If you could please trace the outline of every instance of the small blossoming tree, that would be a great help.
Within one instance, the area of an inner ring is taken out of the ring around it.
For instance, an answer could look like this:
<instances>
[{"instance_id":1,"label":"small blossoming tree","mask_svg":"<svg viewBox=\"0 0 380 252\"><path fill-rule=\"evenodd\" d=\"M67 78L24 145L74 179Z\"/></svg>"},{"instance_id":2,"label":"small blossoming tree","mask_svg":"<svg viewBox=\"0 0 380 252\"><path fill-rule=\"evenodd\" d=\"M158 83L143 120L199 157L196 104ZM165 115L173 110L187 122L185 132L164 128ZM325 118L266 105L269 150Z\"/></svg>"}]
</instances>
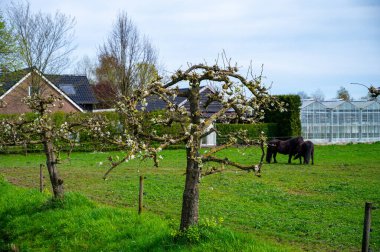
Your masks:
<instances>
[{"instance_id":1,"label":"small blossoming tree","mask_svg":"<svg viewBox=\"0 0 380 252\"><path fill-rule=\"evenodd\" d=\"M23 100L34 114L32 118L22 114L18 118L4 120L0 121L0 131L1 135L0 140L0 147L9 145L42 144L46 159L46 165L52 187L54 198L64 198L64 192L63 181L58 172L57 165L59 161L59 146L60 142L64 141L70 144L72 147L75 140L75 135L84 123L85 122L76 122L72 119L70 124L66 122L55 124L52 117L52 109L57 106L62 106L63 104L59 97L52 95L43 95L36 93L23 99Z\"/></svg>"},{"instance_id":2,"label":"small blossoming tree","mask_svg":"<svg viewBox=\"0 0 380 252\"><path fill-rule=\"evenodd\" d=\"M255 171L256 175L260 176L260 171L263 164L265 136L263 136L258 140L250 140L246 138L244 132L230 132L229 139L225 144L211 148L207 153L202 154L200 151L202 138L216 130L210 127L215 121L236 121L243 120L248 123L254 123L263 118L264 109L283 107L278 101L268 93L268 89L262 85L262 76L255 76L251 73L249 79L240 74L236 66L232 66L228 63L222 67L218 65L209 66L204 64L190 65L185 71L179 70L173 74L169 80L165 82L158 78L148 84L145 89L135 90L131 95L123 97L117 104L117 110L122 118L123 132L117 136L113 137L107 132L101 129L107 124L105 120L92 124L92 132L99 137L104 137L109 141L122 147L126 150L126 154L123 158L116 160L109 158L111 165L104 178L116 167L120 164L136 157L145 158L152 158L157 167L160 157L159 152L171 144L186 143L186 180L184 189L180 229L184 230L198 223L199 184L201 176L223 171L218 168L202 171L203 164L210 162L235 167L242 170ZM216 153L237 143L242 143L261 146L261 159L250 165L243 165L225 158L217 157ZM148 121L146 110L148 103L152 99L166 103L166 109L164 114L150 114ZM154 128L158 125L170 126L174 124L180 125L181 131L177 134L158 134ZM206 83L217 87L209 96L206 102L201 101L200 93L201 87ZM206 117L201 112L212 103L220 103L219 110ZM178 106L175 101L179 97L187 100L188 106ZM178 89L179 84L188 86L188 89Z\"/></svg>"}]
</instances>

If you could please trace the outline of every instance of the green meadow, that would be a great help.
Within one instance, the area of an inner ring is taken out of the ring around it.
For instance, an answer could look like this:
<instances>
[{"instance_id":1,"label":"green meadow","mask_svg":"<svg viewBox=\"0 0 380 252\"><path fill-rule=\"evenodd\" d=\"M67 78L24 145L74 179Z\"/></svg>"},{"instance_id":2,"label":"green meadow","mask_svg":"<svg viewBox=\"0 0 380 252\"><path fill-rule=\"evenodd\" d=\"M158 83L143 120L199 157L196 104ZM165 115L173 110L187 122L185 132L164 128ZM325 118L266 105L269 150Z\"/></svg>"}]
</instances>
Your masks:
<instances>
[{"instance_id":1,"label":"green meadow","mask_svg":"<svg viewBox=\"0 0 380 252\"><path fill-rule=\"evenodd\" d=\"M107 168L107 156L121 157L122 153L114 152L108 153L96 152L74 153L59 165L59 171L65 182L66 197L64 202L53 202L49 200L50 187L47 173L44 169L46 190L39 194L39 164L44 162L43 154L14 155L0 155L0 173L4 178L0 185L0 216L1 230L0 251L15 246L22 250L69 251L87 250L92 251L262 251L360 251L361 245L365 202L372 202L379 210L372 211L372 229L370 245L373 251L380 250L380 143L370 144L359 144L315 146L315 165L300 165L297 160L287 165L287 156L278 155L278 164L264 164L260 178L250 173L226 167L224 172L202 177L200 185L200 226L184 235L178 235L186 159L183 149L163 151L160 167L154 168L151 161L132 160L115 169L105 181L102 177ZM234 148L222 152L220 156L229 156L232 160L248 164L259 161L259 150L252 148ZM139 178L144 175L144 209L141 215L137 215ZM212 164L206 164L203 169L211 169Z\"/></svg>"}]
</instances>

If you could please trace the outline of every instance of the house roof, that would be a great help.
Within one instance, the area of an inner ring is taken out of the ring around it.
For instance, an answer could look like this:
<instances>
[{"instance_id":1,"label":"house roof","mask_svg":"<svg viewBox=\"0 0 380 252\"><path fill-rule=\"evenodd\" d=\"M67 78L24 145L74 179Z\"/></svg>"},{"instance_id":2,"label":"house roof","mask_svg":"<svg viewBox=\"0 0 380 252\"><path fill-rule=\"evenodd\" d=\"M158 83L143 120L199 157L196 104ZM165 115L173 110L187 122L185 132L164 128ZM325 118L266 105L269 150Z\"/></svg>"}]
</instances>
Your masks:
<instances>
[{"instance_id":1,"label":"house roof","mask_svg":"<svg viewBox=\"0 0 380 252\"><path fill-rule=\"evenodd\" d=\"M93 93L88 80L86 76L68 75L46 75L47 80L48 79L61 90L67 94L74 101L79 104L94 104L98 102ZM71 88L74 92L70 92Z\"/></svg>"},{"instance_id":2,"label":"house roof","mask_svg":"<svg viewBox=\"0 0 380 252\"><path fill-rule=\"evenodd\" d=\"M20 70L12 72L0 73L0 96L1 96L14 86L16 84L32 70L30 69L24 69Z\"/></svg>"},{"instance_id":3,"label":"house roof","mask_svg":"<svg viewBox=\"0 0 380 252\"><path fill-rule=\"evenodd\" d=\"M45 77L47 81L64 94L77 104L93 104L98 102L94 95L86 76L68 75L44 75L40 73L36 70L41 76ZM1 85L0 88L0 96L6 94L11 88L17 84L29 73L34 69L28 68L9 73L2 74L0 80ZM67 92L71 90L74 92Z\"/></svg>"},{"instance_id":4,"label":"house roof","mask_svg":"<svg viewBox=\"0 0 380 252\"><path fill-rule=\"evenodd\" d=\"M205 86L200 88L200 106L202 110L203 117L208 117L223 108L223 105L220 103L215 101L210 104L209 104L206 109L204 106L208 99L208 95L214 92L212 90L209 86ZM147 105L146 110L149 111L159 110L166 109L167 104L157 96L151 96L146 99L148 104ZM190 106L188 101L185 97L177 96L173 101L176 105L180 106L184 106L188 111L190 110ZM184 93L188 91L190 89L186 88L181 88L183 89L179 89L179 93Z\"/></svg>"}]
</instances>

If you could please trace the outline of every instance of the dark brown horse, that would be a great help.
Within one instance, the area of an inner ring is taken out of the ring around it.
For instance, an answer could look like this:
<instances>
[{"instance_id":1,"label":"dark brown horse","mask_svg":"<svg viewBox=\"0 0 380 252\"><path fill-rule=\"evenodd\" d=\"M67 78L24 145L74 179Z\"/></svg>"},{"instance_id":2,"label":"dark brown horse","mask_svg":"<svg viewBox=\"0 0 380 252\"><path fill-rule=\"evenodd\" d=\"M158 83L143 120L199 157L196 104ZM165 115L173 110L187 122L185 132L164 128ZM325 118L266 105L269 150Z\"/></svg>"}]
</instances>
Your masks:
<instances>
[{"instance_id":1,"label":"dark brown horse","mask_svg":"<svg viewBox=\"0 0 380 252\"><path fill-rule=\"evenodd\" d=\"M314 163L314 144L310 141L306 141L300 145L296 155L295 155L294 159L300 158L300 164L302 161L302 156L304 160L303 163L304 164L309 164L311 159L313 165Z\"/></svg>"},{"instance_id":2,"label":"dark brown horse","mask_svg":"<svg viewBox=\"0 0 380 252\"><path fill-rule=\"evenodd\" d=\"M277 152L281 154L285 154L289 155L288 162L289 163L291 163L292 156L296 155L300 145L304 142L302 137L296 137L285 141L274 139L276 140L271 140L268 144L266 158L266 162L270 163L273 155L274 163L278 163L277 162L276 158Z\"/></svg>"}]
</instances>

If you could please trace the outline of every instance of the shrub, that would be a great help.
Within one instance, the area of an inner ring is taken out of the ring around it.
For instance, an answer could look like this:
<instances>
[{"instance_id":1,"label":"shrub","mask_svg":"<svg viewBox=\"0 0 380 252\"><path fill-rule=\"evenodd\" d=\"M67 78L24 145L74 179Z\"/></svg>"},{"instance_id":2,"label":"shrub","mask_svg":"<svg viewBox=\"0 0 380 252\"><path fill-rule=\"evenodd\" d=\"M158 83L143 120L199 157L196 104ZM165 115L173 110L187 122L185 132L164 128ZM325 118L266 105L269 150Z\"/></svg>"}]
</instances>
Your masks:
<instances>
[{"instance_id":1,"label":"shrub","mask_svg":"<svg viewBox=\"0 0 380 252\"><path fill-rule=\"evenodd\" d=\"M276 111L266 111L265 115L264 122L269 123L275 123L278 125L277 138L287 138L301 135L301 127L300 114L301 100L298 95L278 95L277 98L286 104L286 110L288 110L284 112Z\"/></svg>"}]
</instances>

